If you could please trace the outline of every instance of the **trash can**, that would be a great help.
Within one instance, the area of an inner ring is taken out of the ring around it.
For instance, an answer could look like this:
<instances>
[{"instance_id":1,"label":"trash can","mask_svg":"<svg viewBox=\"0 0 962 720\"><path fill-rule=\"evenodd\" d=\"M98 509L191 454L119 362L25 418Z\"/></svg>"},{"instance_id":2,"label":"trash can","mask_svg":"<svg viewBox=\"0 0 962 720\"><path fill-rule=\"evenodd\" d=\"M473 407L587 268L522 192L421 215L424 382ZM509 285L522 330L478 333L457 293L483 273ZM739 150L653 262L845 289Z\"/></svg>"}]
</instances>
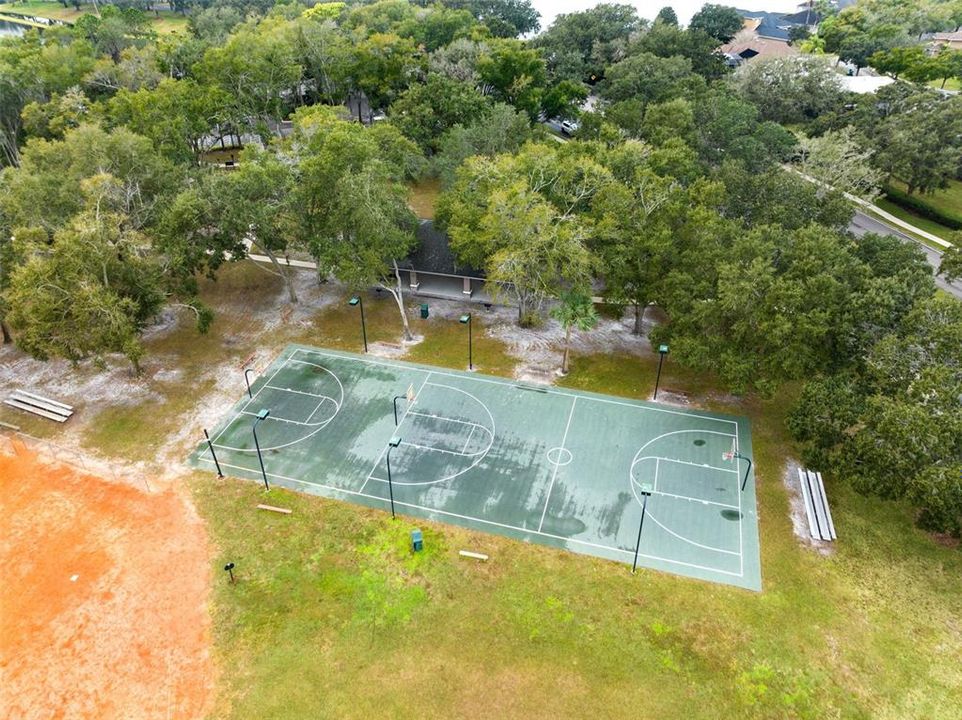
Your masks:
<instances>
[{"instance_id":1,"label":"trash can","mask_svg":"<svg viewBox=\"0 0 962 720\"><path fill-rule=\"evenodd\" d=\"M427 319L429 316L429 307L427 303L425 303L420 305L420 313L422 319Z\"/></svg>"},{"instance_id":2,"label":"trash can","mask_svg":"<svg viewBox=\"0 0 962 720\"><path fill-rule=\"evenodd\" d=\"M415 552L419 552L423 550L423 537L421 529L416 529L411 532L412 550Z\"/></svg>"}]
</instances>

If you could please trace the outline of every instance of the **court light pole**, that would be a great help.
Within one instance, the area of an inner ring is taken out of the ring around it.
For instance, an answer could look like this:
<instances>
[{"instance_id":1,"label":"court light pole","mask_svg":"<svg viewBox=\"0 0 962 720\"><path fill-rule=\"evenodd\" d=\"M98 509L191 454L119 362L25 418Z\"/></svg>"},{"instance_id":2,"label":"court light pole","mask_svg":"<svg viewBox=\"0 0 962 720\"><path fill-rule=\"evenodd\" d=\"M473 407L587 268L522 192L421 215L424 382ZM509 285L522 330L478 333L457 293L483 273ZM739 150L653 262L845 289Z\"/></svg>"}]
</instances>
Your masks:
<instances>
[{"instance_id":1,"label":"court light pole","mask_svg":"<svg viewBox=\"0 0 962 720\"><path fill-rule=\"evenodd\" d=\"M751 458L744 455L736 451L732 455L733 458L745 460L748 462L748 467L744 476L741 487L741 491L744 492L747 484L748 477L752 467L753 463Z\"/></svg>"},{"instance_id":2,"label":"court light pole","mask_svg":"<svg viewBox=\"0 0 962 720\"><path fill-rule=\"evenodd\" d=\"M261 451L258 440L256 431L257 425L259 422L270 416L270 409L262 409L255 418L252 429L256 449L259 461L266 490L270 490Z\"/></svg>"},{"instance_id":3,"label":"court light pole","mask_svg":"<svg viewBox=\"0 0 962 720\"><path fill-rule=\"evenodd\" d=\"M647 499L651 496L653 490L653 486L647 483L643 483L640 488L642 496L642 510L633 562L632 569L632 575L636 572L637 563L640 547L643 526L646 514Z\"/></svg>"},{"instance_id":4,"label":"court light pole","mask_svg":"<svg viewBox=\"0 0 962 720\"><path fill-rule=\"evenodd\" d=\"M393 494L393 486L390 459L392 449L397 448L401 443L401 437L395 436L389 441L387 453L387 469L392 520L396 518Z\"/></svg>"},{"instance_id":5,"label":"court light pole","mask_svg":"<svg viewBox=\"0 0 962 720\"><path fill-rule=\"evenodd\" d=\"M251 368L244 368L244 375L248 394L250 399L254 398L253 397L251 389L251 383L250 385L249 374L254 370Z\"/></svg>"},{"instance_id":6,"label":"court light pole","mask_svg":"<svg viewBox=\"0 0 962 720\"><path fill-rule=\"evenodd\" d=\"M461 316L459 320L461 324L465 324L468 326L469 346L469 370L473 370L473 355L472 322L472 313L468 313Z\"/></svg>"},{"instance_id":7,"label":"court light pole","mask_svg":"<svg viewBox=\"0 0 962 720\"><path fill-rule=\"evenodd\" d=\"M667 344L663 344L659 346L659 352L660 356L653 399L656 401L660 382L660 376L662 371L662 367L665 357L669 353L669 348Z\"/></svg>"},{"instance_id":8,"label":"court light pole","mask_svg":"<svg viewBox=\"0 0 962 720\"><path fill-rule=\"evenodd\" d=\"M208 433L207 429L205 427L204 433L208 446L216 467L218 475L218 477L222 478L224 477L222 471L215 453L213 444Z\"/></svg>"},{"instance_id":9,"label":"court light pole","mask_svg":"<svg viewBox=\"0 0 962 720\"><path fill-rule=\"evenodd\" d=\"M366 324L362 298L358 295L352 297L349 301L349 306L359 306L360 310L362 331L363 344L365 353L368 353L368 347L366 333Z\"/></svg>"}]
</instances>

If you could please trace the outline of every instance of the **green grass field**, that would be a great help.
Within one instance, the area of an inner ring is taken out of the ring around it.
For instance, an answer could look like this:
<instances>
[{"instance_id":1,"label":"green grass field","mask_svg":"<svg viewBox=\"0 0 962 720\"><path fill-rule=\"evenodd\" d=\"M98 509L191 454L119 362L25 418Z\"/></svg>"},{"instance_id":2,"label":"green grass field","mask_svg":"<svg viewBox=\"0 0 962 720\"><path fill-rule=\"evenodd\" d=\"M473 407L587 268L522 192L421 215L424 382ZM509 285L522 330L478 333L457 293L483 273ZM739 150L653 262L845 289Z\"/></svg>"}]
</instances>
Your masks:
<instances>
[{"instance_id":1,"label":"green grass field","mask_svg":"<svg viewBox=\"0 0 962 720\"><path fill-rule=\"evenodd\" d=\"M440 180L433 178L424 178L410 185L408 203L419 219L434 219L436 203L441 192L441 185Z\"/></svg>"},{"instance_id":2,"label":"green grass field","mask_svg":"<svg viewBox=\"0 0 962 720\"><path fill-rule=\"evenodd\" d=\"M290 518L258 513L252 507L266 498L256 483L216 479L206 473L195 474L190 484L219 548L215 571L228 561L238 562L241 581L233 587L222 581L215 590L217 640L225 685L219 717L584 717L602 712L606 717L952 718L962 683L962 630L956 620L962 610L962 556L914 529L908 507L861 497L834 483L829 488L841 540L829 558L799 546L789 523L787 494L780 480L789 446L782 423L786 398L767 403L701 395L711 389L668 367L666 386L691 390L710 409L746 412L751 417L759 476L764 592L760 595L653 572L631 576L623 566L449 526L405 519L392 522L387 513L276 489L267 501L294 509ZM641 398L652 392L655 363L631 356L579 356L567 385ZM427 551L417 557L408 551L408 533L415 524L425 531ZM491 554L487 565L459 559L456 551L467 548Z\"/></svg>"},{"instance_id":3,"label":"green grass field","mask_svg":"<svg viewBox=\"0 0 962 720\"><path fill-rule=\"evenodd\" d=\"M946 189L937 191L933 193L917 193L914 197L921 202L936 210L951 215L958 216L962 215L962 181L954 180L949 180L949 185ZM892 181L892 185L898 190L905 192L907 187L899 181Z\"/></svg>"},{"instance_id":4,"label":"green grass field","mask_svg":"<svg viewBox=\"0 0 962 720\"><path fill-rule=\"evenodd\" d=\"M0 4L0 13L5 11L62 20L72 23L84 13L96 14L96 9L93 3L82 3L79 11L71 4L66 8L59 2L52 0L26 0ZM148 13L151 28L159 34L179 32L186 32L187 22L187 16L167 10L162 10L157 13L152 12Z\"/></svg>"},{"instance_id":5,"label":"green grass field","mask_svg":"<svg viewBox=\"0 0 962 720\"><path fill-rule=\"evenodd\" d=\"M828 557L802 546L793 534L783 473L793 449L782 422L797 388L787 387L772 401L732 398L708 378L667 362L661 387L688 393L693 407L750 417L758 480L758 510L764 592L757 593L646 570L634 576L621 564L419 519L427 550L416 557L408 552L409 521L374 509L274 488L267 497L257 484L194 471L187 481L199 512L206 519L213 548L215 651L220 673L214 718L452 718L824 718L957 720L962 677L962 553L915 529L909 506L861 496L826 475L839 541ZM247 263L223 270L217 283L203 282L201 296L220 312L208 339L200 340L189 324L147 342L149 354L190 374L227 358L238 363L257 346L269 349L300 341L357 352L360 343L357 310L339 302L313 312L308 323L291 323L258 335L238 308L277 295L276 281ZM183 382L153 383L162 399L148 410L149 423L118 408L105 408L90 424L105 427L86 436L88 446L141 459L140 442L157 448L173 429L194 421L189 409L200 393ZM577 354L563 386L643 400L653 391L657 359L648 354ZM432 319L414 327L426 339L404 358L450 368L463 368L462 328ZM487 337L479 315L474 356L484 372L508 377L517 362L500 342ZM389 299L365 302L371 342L399 342L399 321ZM460 548L489 553L492 561L483 564L458 558ZM293 509L290 517L255 510L264 501ZM229 585L221 568L229 560L237 564L238 584Z\"/></svg>"},{"instance_id":6,"label":"green grass field","mask_svg":"<svg viewBox=\"0 0 962 720\"><path fill-rule=\"evenodd\" d=\"M958 91L962 88L962 84L958 78L949 78L943 86L942 80L934 80L928 83L931 88L942 89L953 91Z\"/></svg>"},{"instance_id":7,"label":"green grass field","mask_svg":"<svg viewBox=\"0 0 962 720\"><path fill-rule=\"evenodd\" d=\"M880 208L920 229L928 232L947 241L955 231L937 222L914 213L884 198L880 198L874 202ZM942 246L920 235L901 228L896 229L906 234L929 246L941 250L945 249ZM885 222L885 218L879 217L877 218ZM872 216L877 214L868 211Z\"/></svg>"}]
</instances>

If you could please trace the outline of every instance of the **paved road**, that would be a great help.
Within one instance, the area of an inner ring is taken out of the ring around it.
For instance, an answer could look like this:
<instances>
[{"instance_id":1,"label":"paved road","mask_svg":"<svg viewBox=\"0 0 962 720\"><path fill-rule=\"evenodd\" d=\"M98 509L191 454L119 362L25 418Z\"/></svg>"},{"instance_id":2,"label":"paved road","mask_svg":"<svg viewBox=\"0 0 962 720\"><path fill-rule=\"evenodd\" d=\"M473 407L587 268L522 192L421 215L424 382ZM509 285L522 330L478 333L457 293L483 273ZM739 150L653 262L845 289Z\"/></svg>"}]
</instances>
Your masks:
<instances>
[{"instance_id":1,"label":"paved road","mask_svg":"<svg viewBox=\"0 0 962 720\"><path fill-rule=\"evenodd\" d=\"M891 235L899 238L906 242L915 243L924 251L929 262L937 273L941 260L941 252L904 234L885 223L856 210L855 216L849 228L856 236L860 237L870 232L882 235ZM937 274L935 278L938 287L962 300L962 281L958 280L950 284Z\"/></svg>"}]
</instances>

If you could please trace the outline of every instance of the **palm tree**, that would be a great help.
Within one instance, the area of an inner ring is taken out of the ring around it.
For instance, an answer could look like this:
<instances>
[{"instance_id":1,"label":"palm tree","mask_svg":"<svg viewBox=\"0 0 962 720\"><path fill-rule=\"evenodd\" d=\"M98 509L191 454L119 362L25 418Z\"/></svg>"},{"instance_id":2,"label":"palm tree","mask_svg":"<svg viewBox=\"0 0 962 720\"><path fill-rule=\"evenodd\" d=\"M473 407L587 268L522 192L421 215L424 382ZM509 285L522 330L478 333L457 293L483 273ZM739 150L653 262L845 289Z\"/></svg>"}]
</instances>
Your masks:
<instances>
[{"instance_id":1,"label":"palm tree","mask_svg":"<svg viewBox=\"0 0 962 720\"><path fill-rule=\"evenodd\" d=\"M569 359L571 334L574 328L585 332L595 327L599 318L590 297L584 293L571 291L564 293L561 298L561 303L552 310L551 315L562 324L566 330L561 370L561 375L566 375L569 371Z\"/></svg>"}]
</instances>

